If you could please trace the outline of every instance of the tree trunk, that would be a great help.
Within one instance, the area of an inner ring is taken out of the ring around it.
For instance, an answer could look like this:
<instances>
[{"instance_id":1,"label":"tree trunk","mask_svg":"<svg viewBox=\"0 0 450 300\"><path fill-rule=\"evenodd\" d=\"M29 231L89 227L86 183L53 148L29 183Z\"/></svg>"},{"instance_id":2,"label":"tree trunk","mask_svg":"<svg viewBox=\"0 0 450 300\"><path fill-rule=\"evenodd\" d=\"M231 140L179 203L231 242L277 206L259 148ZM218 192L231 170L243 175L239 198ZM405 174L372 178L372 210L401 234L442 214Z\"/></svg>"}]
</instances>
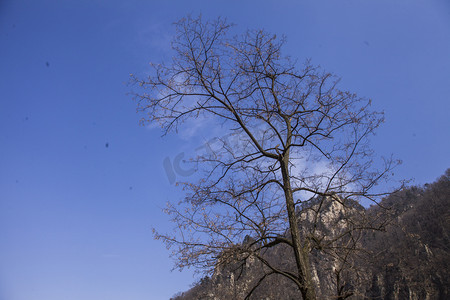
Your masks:
<instances>
[{"instance_id":1,"label":"tree trunk","mask_svg":"<svg viewBox=\"0 0 450 300\"><path fill-rule=\"evenodd\" d=\"M296 214L292 191L290 184L290 179L288 165L288 157L286 156L280 161L283 180L283 185L289 221L291 235L292 237L293 248L297 266L298 276L302 286L300 288L304 300L315 300L316 298L314 284L312 278L308 255L309 250L307 245L302 243L298 226L297 216Z\"/></svg>"}]
</instances>

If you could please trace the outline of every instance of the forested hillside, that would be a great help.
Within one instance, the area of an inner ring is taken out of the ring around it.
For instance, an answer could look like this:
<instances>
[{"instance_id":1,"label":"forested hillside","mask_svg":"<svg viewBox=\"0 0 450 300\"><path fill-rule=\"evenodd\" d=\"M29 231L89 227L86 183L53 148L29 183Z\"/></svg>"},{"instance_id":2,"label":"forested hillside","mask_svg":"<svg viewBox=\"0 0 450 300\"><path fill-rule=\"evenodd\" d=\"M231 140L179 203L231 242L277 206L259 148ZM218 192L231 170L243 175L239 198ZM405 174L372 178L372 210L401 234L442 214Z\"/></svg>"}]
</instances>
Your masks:
<instances>
[{"instance_id":1,"label":"forested hillside","mask_svg":"<svg viewBox=\"0 0 450 300\"><path fill-rule=\"evenodd\" d=\"M315 271L315 282L317 286L318 296L322 299L449 299L450 273L450 212L449 208L450 184L450 168L436 182L419 187L415 186L404 189L384 199L380 204L366 209L355 203L350 211L343 210L350 205L339 207L331 203L327 208L326 218L320 224L327 235L340 235L348 225L345 221L349 214L365 217L370 216L379 216L379 223L385 225L385 231L365 231L353 245L353 250L357 248L357 255L348 256L345 265L338 265L336 255L346 255L342 252L318 251L324 249L313 249L311 264ZM202 279L189 291L177 294L171 299L176 300L205 299L244 299L252 291L250 299L297 299L298 292L293 284L283 276L272 276L266 280L260 281L268 271L261 263L248 258L244 264L235 264L228 262L224 265L218 265L213 275ZM287 254L288 248L279 245L266 252L264 257L275 264L286 266L294 263L288 260L293 256ZM308 212L313 209L313 205L298 212L301 220L299 226L304 234L309 230ZM251 243L251 237L247 237L242 243Z\"/></svg>"}]
</instances>

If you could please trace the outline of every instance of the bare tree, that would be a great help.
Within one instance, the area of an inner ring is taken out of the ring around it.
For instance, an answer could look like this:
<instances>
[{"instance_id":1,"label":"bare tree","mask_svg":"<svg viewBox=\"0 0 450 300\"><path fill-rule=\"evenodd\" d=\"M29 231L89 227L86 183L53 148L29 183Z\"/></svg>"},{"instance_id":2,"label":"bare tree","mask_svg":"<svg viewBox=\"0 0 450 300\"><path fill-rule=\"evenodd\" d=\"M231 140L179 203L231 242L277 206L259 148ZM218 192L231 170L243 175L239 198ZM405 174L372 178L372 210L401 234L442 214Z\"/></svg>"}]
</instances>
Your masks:
<instances>
[{"instance_id":1,"label":"bare tree","mask_svg":"<svg viewBox=\"0 0 450 300\"><path fill-rule=\"evenodd\" d=\"M165 133L177 130L188 119L203 117L221 124L223 129L233 133L231 140L221 140L222 145L211 154L195 158L203 173L198 183L185 183L186 197L178 203L168 205L167 212L176 224L176 231L172 234L162 234L155 232L155 236L174 249L178 268L192 266L211 273L218 265L255 259L264 265L264 274L248 292L247 297L267 278L275 274L287 278L296 285L304 299L317 299L310 262L312 249L332 249L340 239L342 245L356 241L353 232L366 226L353 225L350 230L328 237L318 230L323 211L323 198L347 208L350 202L366 200L377 202L383 193L373 192L375 186L388 175L396 163L392 159L384 160L375 170L368 138L383 121L383 114L370 110L370 101L338 88L338 79L333 75L313 66L307 61L301 66L280 52L286 40L261 30L250 30L240 35L231 35L233 27L221 18L208 23L199 18L187 17L176 23L176 34L172 45L175 55L169 64L153 64L153 73L147 78L132 77L144 90L135 94L139 110L145 113L144 121L160 123ZM265 250L281 244L291 249L296 268L284 268L271 264L264 256ZM313 230L304 234L298 226L301 216L298 212L307 207L312 211ZM343 267L335 271L340 281ZM340 260L344 265L347 260L344 252ZM308 206L311 201L316 201L314 206Z\"/></svg>"}]
</instances>

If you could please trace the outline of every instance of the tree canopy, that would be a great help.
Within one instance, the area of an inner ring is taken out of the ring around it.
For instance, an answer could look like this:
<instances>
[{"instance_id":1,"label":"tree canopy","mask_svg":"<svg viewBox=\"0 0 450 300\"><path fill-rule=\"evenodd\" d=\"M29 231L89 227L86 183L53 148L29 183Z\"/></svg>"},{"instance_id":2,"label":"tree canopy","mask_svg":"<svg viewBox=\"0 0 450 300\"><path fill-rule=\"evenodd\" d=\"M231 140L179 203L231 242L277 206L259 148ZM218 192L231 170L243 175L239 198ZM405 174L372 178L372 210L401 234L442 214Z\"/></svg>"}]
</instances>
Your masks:
<instances>
[{"instance_id":1,"label":"tree canopy","mask_svg":"<svg viewBox=\"0 0 450 300\"><path fill-rule=\"evenodd\" d=\"M175 223L176 230L172 235L155 232L155 236L174 249L178 268L192 266L207 272L213 272L217 266L231 261L244 263L249 259L257 259L264 267L265 273L248 293L247 297L269 276L276 274L286 277L297 286L304 299L317 299L316 289L310 264L310 253L315 249L356 249L359 231L374 227L365 217L354 223L349 216L359 213L354 204L360 201L378 202L387 192L376 191L374 187L389 176L397 162L388 158L379 163L374 162L369 138L383 121L383 113L371 110L370 100L339 88L339 78L315 66L308 59L301 65L281 52L286 40L261 30L249 30L241 34L233 34L234 27L221 18L211 21L189 17L176 22L176 34L172 43L173 59L167 63L152 64L152 74L146 78L132 78L142 88L135 96L144 121L160 124L165 134L185 126L185 120L202 117L220 124L225 132L232 133L233 138L219 139L222 146L211 153L193 158L202 173L200 181L183 183L187 195L180 203L168 204L166 211ZM327 200L340 207L348 208L347 229L327 235L319 230ZM278 244L283 244L290 248L296 263L295 268L273 265L264 258L264 251ZM313 226L307 232L298 228L300 211L307 212ZM347 255L335 255L333 259L342 260L344 267Z\"/></svg>"}]
</instances>

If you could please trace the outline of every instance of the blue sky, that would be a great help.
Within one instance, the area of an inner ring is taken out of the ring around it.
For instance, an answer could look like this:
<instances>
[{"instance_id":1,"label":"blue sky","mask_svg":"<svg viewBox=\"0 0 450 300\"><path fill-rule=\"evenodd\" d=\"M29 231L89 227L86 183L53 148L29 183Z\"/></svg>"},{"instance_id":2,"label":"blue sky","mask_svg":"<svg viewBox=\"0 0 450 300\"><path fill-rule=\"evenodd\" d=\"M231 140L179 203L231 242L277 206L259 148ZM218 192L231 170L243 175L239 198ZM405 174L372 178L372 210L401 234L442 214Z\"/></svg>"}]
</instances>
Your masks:
<instances>
[{"instance_id":1,"label":"blue sky","mask_svg":"<svg viewBox=\"0 0 450 300\"><path fill-rule=\"evenodd\" d=\"M161 209L167 201L183 195L170 181L166 171L184 180L173 166L173 161L180 152L193 153L205 143L192 132L161 138L159 130L140 126L135 104L127 94L132 88L126 85L130 73L146 74L149 61L160 61L171 57L169 42L174 29L170 24L188 13L201 14L206 18L226 17L240 29L259 28L287 36L286 53L303 60L307 58L342 77L341 87L373 99L374 107L386 113L386 122L372 141L378 155L394 155L404 161L395 174L396 179L414 178L417 185L431 182L450 166L450 4L444 0L252 1L88 1L2 0L0 7L0 300L78 300L167 299L178 291L186 290L193 279L191 270L169 272L173 265L168 252L161 243L152 239L151 227L167 231L172 229Z\"/></svg>"}]
</instances>

